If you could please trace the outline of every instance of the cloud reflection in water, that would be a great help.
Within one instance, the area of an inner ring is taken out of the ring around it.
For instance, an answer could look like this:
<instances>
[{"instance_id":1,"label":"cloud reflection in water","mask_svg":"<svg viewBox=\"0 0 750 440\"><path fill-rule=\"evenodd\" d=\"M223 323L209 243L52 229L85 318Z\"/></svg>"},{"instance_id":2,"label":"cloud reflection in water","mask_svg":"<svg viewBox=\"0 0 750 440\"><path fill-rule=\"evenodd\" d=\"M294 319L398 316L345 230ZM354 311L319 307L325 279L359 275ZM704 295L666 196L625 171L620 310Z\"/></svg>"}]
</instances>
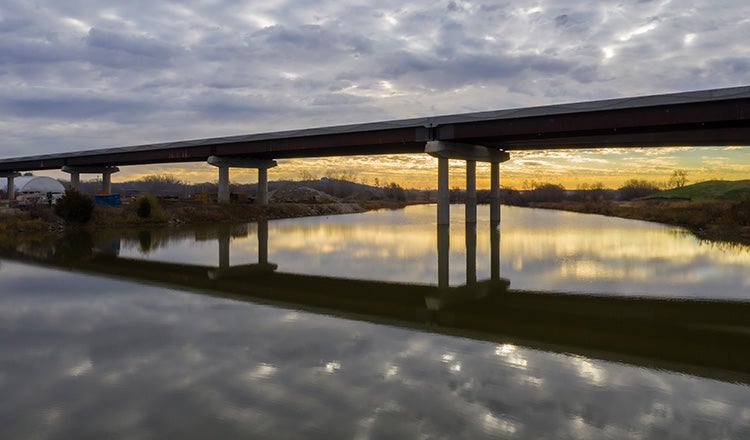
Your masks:
<instances>
[{"instance_id":1,"label":"cloud reflection in water","mask_svg":"<svg viewBox=\"0 0 750 440\"><path fill-rule=\"evenodd\" d=\"M2 438L45 436L50 438L147 437L204 438L209 435L307 438L325 434L331 438L436 437L463 438L587 438L638 436L649 438L740 438L748 436L750 391L746 386L562 354L534 350L507 343L489 343L188 294L165 289L3 262L0 301L0 381L4 394L0 407Z\"/></svg>"}]
</instances>

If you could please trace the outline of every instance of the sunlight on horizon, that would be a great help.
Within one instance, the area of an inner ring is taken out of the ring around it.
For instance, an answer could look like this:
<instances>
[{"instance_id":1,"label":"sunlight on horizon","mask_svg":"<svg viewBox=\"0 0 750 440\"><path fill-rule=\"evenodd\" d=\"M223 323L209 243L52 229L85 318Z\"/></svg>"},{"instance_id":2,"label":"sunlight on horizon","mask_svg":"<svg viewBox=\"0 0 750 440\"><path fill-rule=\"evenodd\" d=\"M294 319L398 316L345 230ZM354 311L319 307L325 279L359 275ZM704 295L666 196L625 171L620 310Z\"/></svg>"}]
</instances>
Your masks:
<instances>
[{"instance_id":1,"label":"sunlight on horizon","mask_svg":"<svg viewBox=\"0 0 750 440\"><path fill-rule=\"evenodd\" d=\"M521 189L530 181L560 184L567 189L575 189L585 184L602 183L605 188L618 188L631 178L665 183L675 169L686 170L689 184L710 180L742 180L750 178L750 147L664 147L660 148L608 148L581 150L511 151L511 160L501 164L501 187ZM278 166L269 170L269 181L315 179L345 175L356 182L376 186L394 182L406 188L417 189L435 189L437 184L437 159L425 154L329 157L277 160ZM113 176L113 182L133 181L151 175L168 174L188 183L216 182L218 178L216 168L204 163L164 164L120 167L121 171ZM465 188L465 163L459 160L450 160L450 187ZM230 182L241 184L257 182L257 171L252 169L231 168ZM489 163L477 163L477 189L489 189ZM36 172L36 174L69 180L69 175L56 171ZM81 176L84 181L98 178L94 174Z\"/></svg>"}]
</instances>

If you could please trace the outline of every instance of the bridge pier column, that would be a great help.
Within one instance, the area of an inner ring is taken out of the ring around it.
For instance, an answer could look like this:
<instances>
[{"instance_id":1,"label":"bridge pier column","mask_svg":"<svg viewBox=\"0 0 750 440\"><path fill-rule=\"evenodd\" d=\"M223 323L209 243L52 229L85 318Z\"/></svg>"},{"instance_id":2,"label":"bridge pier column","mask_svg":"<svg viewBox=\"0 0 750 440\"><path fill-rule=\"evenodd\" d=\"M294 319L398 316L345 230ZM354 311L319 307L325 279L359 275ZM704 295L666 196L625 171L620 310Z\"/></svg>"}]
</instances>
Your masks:
<instances>
[{"instance_id":1,"label":"bridge pier column","mask_svg":"<svg viewBox=\"0 0 750 440\"><path fill-rule=\"evenodd\" d=\"M494 162L490 164L491 169L490 184L490 222L500 222L501 218L500 209L500 197L499 174L499 163Z\"/></svg>"},{"instance_id":2,"label":"bridge pier column","mask_svg":"<svg viewBox=\"0 0 750 440\"><path fill-rule=\"evenodd\" d=\"M9 201L15 200L15 178L20 176L21 174L17 172L4 172L0 173L0 177L5 177L7 180L7 190L6 199Z\"/></svg>"},{"instance_id":3,"label":"bridge pier column","mask_svg":"<svg viewBox=\"0 0 750 440\"><path fill-rule=\"evenodd\" d=\"M450 224L450 204L449 181L449 158L438 157L438 184L437 207L437 221L438 225L446 225Z\"/></svg>"},{"instance_id":4,"label":"bridge pier column","mask_svg":"<svg viewBox=\"0 0 750 440\"><path fill-rule=\"evenodd\" d=\"M102 174L102 191L107 194L111 194L111 175L120 171L118 167L114 166L90 167L64 166L60 170L71 175L70 182L71 187L77 190L80 185L80 174Z\"/></svg>"},{"instance_id":5,"label":"bridge pier column","mask_svg":"<svg viewBox=\"0 0 750 440\"><path fill-rule=\"evenodd\" d=\"M218 202L225 203L230 201L229 180L229 167L225 166L219 166L218 169Z\"/></svg>"},{"instance_id":6,"label":"bridge pier column","mask_svg":"<svg viewBox=\"0 0 750 440\"><path fill-rule=\"evenodd\" d=\"M476 161L472 160L468 160L466 163L466 184L465 207L465 223L476 223L477 219L477 205L476 182Z\"/></svg>"},{"instance_id":7,"label":"bridge pier column","mask_svg":"<svg viewBox=\"0 0 750 440\"><path fill-rule=\"evenodd\" d=\"M78 190L79 190L80 184L80 173L76 172L71 172L70 175L70 185L73 189Z\"/></svg>"},{"instance_id":8,"label":"bridge pier column","mask_svg":"<svg viewBox=\"0 0 750 440\"><path fill-rule=\"evenodd\" d=\"M258 195L257 199L259 204L264 205L268 205L268 196L267 169L277 166L277 161L268 159L261 159L250 157L232 157L210 156L207 162L211 165L215 166L219 168L218 197L218 201L224 203L229 202L230 198L229 187L229 167L242 168L254 168L258 169Z\"/></svg>"},{"instance_id":9,"label":"bridge pier column","mask_svg":"<svg viewBox=\"0 0 750 440\"><path fill-rule=\"evenodd\" d=\"M119 169L114 169L116 170L109 168L103 172L102 175L102 191L107 194L111 194L111 175L114 173L119 171Z\"/></svg>"},{"instance_id":10,"label":"bridge pier column","mask_svg":"<svg viewBox=\"0 0 750 440\"><path fill-rule=\"evenodd\" d=\"M258 203L263 206L268 205L268 168L264 167L260 167L258 170Z\"/></svg>"}]
</instances>

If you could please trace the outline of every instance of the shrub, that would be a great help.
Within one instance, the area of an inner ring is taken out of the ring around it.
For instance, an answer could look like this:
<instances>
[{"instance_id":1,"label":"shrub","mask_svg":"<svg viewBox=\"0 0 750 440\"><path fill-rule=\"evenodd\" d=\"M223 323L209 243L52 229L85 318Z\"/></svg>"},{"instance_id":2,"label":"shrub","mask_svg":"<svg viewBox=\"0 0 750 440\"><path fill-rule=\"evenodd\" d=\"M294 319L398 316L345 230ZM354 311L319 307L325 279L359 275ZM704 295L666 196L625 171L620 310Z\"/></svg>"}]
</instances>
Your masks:
<instances>
[{"instance_id":1,"label":"shrub","mask_svg":"<svg viewBox=\"0 0 750 440\"><path fill-rule=\"evenodd\" d=\"M406 200L406 196L403 187L394 182L393 182L385 187L386 198L396 200L402 202Z\"/></svg>"},{"instance_id":2,"label":"shrub","mask_svg":"<svg viewBox=\"0 0 750 440\"><path fill-rule=\"evenodd\" d=\"M149 198L144 196L139 198L137 203L137 207L136 214L141 218L148 218L151 213L151 203L149 200Z\"/></svg>"},{"instance_id":3,"label":"shrub","mask_svg":"<svg viewBox=\"0 0 750 440\"><path fill-rule=\"evenodd\" d=\"M58 201L55 205L55 214L63 219L66 223L85 223L89 221L92 215L94 208L94 204L92 198L74 189L68 189Z\"/></svg>"},{"instance_id":4,"label":"shrub","mask_svg":"<svg viewBox=\"0 0 750 440\"><path fill-rule=\"evenodd\" d=\"M149 219L158 221L162 221L166 220L166 215L160 204L159 200L153 194L143 193L136 200L136 214L143 219Z\"/></svg>"},{"instance_id":5,"label":"shrub","mask_svg":"<svg viewBox=\"0 0 750 440\"><path fill-rule=\"evenodd\" d=\"M735 223L744 226L750 226L750 201L744 200L733 204L731 210L731 214Z\"/></svg>"}]
</instances>

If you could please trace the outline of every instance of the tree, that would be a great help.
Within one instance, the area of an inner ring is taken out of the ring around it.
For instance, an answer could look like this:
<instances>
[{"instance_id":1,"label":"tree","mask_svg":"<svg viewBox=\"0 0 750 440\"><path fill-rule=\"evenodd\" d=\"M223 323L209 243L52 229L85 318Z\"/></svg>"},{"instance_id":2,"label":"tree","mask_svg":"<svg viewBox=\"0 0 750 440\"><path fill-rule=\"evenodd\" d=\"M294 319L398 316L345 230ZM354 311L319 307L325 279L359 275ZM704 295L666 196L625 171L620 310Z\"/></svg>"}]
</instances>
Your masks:
<instances>
[{"instance_id":1,"label":"tree","mask_svg":"<svg viewBox=\"0 0 750 440\"><path fill-rule=\"evenodd\" d=\"M674 170L670 179L668 183L669 188L680 188L686 185L688 181L687 176L687 171L683 169Z\"/></svg>"},{"instance_id":2,"label":"tree","mask_svg":"<svg viewBox=\"0 0 750 440\"><path fill-rule=\"evenodd\" d=\"M143 177L138 180L138 186L142 191L153 194L170 195L176 195L183 194L187 184L174 176L170 174L157 174Z\"/></svg>"},{"instance_id":3,"label":"tree","mask_svg":"<svg viewBox=\"0 0 750 440\"><path fill-rule=\"evenodd\" d=\"M300 169L297 173L300 180L303 181L308 181L315 180L315 178L311 172L305 169L301 170Z\"/></svg>"},{"instance_id":4,"label":"tree","mask_svg":"<svg viewBox=\"0 0 750 440\"><path fill-rule=\"evenodd\" d=\"M530 193L530 197L531 201L542 202L561 202L565 197L565 188L560 184L554 184L544 182L546 183L538 183Z\"/></svg>"},{"instance_id":5,"label":"tree","mask_svg":"<svg viewBox=\"0 0 750 440\"><path fill-rule=\"evenodd\" d=\"M657 183L644 180L634 179L628 179L623 186L624 187L619 188L620 194L620 198L623 200L630 200L647 196L660 191L659 185Z\"/></svg>"}]
</instances>

